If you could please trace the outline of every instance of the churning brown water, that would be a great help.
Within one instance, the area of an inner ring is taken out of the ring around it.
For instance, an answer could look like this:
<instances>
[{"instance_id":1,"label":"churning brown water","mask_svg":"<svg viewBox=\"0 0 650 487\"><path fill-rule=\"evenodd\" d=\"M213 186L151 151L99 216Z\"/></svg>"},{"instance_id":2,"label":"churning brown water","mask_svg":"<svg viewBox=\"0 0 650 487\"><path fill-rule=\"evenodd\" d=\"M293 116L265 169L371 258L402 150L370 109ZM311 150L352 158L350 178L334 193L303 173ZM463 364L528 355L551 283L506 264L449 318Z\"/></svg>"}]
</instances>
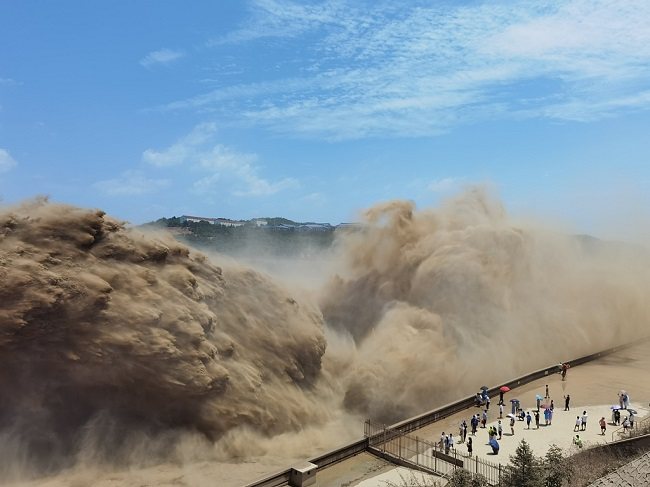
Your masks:
<instances>
[{"instance_id":1,"label":"churning brown water","mask_svg":"<svg viewBox=\"0 0 650 487\"><path fill-rule=\"evenodd\" d=\"M481 189L471 189L433 210L417 211L409 201L381 204L365 212L363 230L342 235L331 258L331 274L316 296L288 291L291 285L217 256L211 259L166 236L132 229L102 213L37 200L0 211L0 480L55 474L65 468L144 466L170 462L254 460L273 454L277 459L305 457L359 435L348 427L365 416L388 421L404 418L531 369L626 341L646 331L650 305L644 293L650 283L647 254L642 249L563 235L527 222L514 222L495 199Z\"/></svg>"}]
</instances>

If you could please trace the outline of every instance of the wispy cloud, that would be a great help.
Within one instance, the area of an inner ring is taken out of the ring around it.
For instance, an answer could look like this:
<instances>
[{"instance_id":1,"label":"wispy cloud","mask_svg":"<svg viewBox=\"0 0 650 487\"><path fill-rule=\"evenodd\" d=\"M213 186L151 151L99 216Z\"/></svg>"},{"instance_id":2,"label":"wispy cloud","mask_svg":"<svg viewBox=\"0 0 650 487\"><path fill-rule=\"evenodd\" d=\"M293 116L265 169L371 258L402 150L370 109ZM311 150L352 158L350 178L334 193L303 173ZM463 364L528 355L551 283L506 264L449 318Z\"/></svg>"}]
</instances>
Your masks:
<instances>
[{"instance_id":1,"label":"wispy cloud","mask_svg":"<svg viewBox=\"0 0 650 487\"><path fill-rule=\"evenodd\" d=\"M242 27L223 36L211 39L206 44L211 47L227 44L239 43L269 37L296 37L319 26L332 23L337 24L345 17L345 6L339 2L326 2L322 4L310 5L305 5L290 1L280 0L256 0L249 3L249 8L251 12L251 18Z\"/></svg>"},{"instance_id":2,"label":"wispy cloud","mask_svg":"<svg viewBox=\"0 0 650 487\"><path fill-rule=\"evenodd\" d=\"M143 161L158 167L173 166L182 164L193 161L200 157L202 147L213 138L217 130L216 124L212 123L204 123L196 126L190 133L183 137L167 148L161 151L152 149L148 149L143 152L142 157Z\"/></svg>"},{"instance_id":3,"label":"wispy cloud","mask_svg":"<svg viewBox=\"0 0 650 487\"><path fill-rule=\"evenodd\" d=\"M4 173L9 171L17 165L16 161L10 154L6 149L0 148L0 173Z\"/></svg>"},{"instance_id":4,"label":"wispy cloud","mask_svg":"<svg viewBox=\"0 0 650 487\"><path fill-rule=\"evenodd\" d=\"M185 52L181 50L177 50L165 48L150 53L140 60L141 65L146 68L150 68L156 65L168 65L177 60L185 56Z\"/></svg>"},{"instance_id":5,"label":"wispy cloud","mask_svg":"<svg viewBox=\"0 0 650 487\"><path fill-rule=\"evenodd\" d=\"M94 187L106 194L113 196L135 196L153 193L166 188L170 186L171 182L167 179L156 179L148 178L140 171L130 170L123 173L120 177L101 181L94 184Z\"/></svg>"},{"instance_id":6,"label":"wispy cloud","mask_svg":"<svg viewBox=\"0 0 650 487\"><path fill-rule=\"evenodd\" d=\"M285 178L275 181L269 181L259 175L259 169L255 164L258 159L256 154L244 153L222 144L216 143L216 135L217 129L215 124L205 123L196 126L190 133L183 137L167 148L162 150L147 149L142 156L143 161L158 167L186 164L206 174L195 182L193 186L196 193L207 194L225 186L229 188L231 193L236 196L262 196L271 195L284 190L299 187L299 182L294 178Z\"/></svg>"},{"instance_id":7,"label":"wispy cloud","mask_svg":"<svg viewBox=\"0 0 650 487\"><path fill-rule=\"evenodd\" d=\"M437 193L445 193L456 189L460 181L460 180L456 178L446 177L448 178L443 178L432 181L427 185L427 189L432 192Z\"/></svg>"},{"instance_id":8,"label":"wispy cloud","mask_svg":"<svg viewBox=\"0 0 650 487\"><path fill-rule=\"evenodd\" d=\"M395 6L388 2L361 9L358 3L335 0L309 5L283 0L260 0L252 3L250 19L240 28L209 43L217 51L233 44L249 43L275 36L307 47L308 53L292 77L265 82L237 84L169 104L167 108L207 110L241 122L264 126L281 134L330 138L356 138L380 135L417 136L441 133L456 125L497 118L537 117L564 120L592 120L632 110L649 109L646 94L650 88L650 2L643 0L597 0L473 2L465 5L442 4ZM271 49L267 42L259 49Z\"/></svg>"},{"instance_id":9,"label":"wispy cloud","mask_svg":"<svg viewBox=\"0 0 650 487\"><path fill-rule=\"evenodd\" d=\"M3 85L7 86L20 85L21 83L17 81L12 78L6 78L0 77L0 86L4 86Z\"/></svg>"}]
</instances>

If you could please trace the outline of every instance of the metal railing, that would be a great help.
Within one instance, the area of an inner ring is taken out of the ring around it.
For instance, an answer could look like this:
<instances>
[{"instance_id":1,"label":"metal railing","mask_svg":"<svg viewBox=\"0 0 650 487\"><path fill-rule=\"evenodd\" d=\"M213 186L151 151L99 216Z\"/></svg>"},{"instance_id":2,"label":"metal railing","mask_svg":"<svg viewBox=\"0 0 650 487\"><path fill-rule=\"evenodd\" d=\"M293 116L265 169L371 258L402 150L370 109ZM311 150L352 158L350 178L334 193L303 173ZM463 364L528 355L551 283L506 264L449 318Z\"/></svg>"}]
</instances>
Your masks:
<instances>
[{"instance_id":1,"label":"metal railing","mask_svg":"<svg viewBox=\"0 0 650 487\"><path fill-rule=\"evenodd\" d=\"M364 435L368 440L369 448L373 448L385 455L409 462L425 470L447 478L458 468L462 468L474 475L479 474L485 477L490 485L499 485L503 468L500 464L488 461L478 456L468 456L454 448L446 450L438 443L400 432L400 430L383 425L367 420L364 425Z\"/></svg>"},{"instance_id":2,"label":"metal railing","mask_svg":"<svg viewBox=\"0 0 650 487\"><path fill-rule=\"evenodd\" d=\"M650 428L650 415L647 415L640 420L635 420L633 426L628 426L627 431L623 425L612 432L612 441L615 441L634 436L644 429Z\"/></svg>"}]
</instances>

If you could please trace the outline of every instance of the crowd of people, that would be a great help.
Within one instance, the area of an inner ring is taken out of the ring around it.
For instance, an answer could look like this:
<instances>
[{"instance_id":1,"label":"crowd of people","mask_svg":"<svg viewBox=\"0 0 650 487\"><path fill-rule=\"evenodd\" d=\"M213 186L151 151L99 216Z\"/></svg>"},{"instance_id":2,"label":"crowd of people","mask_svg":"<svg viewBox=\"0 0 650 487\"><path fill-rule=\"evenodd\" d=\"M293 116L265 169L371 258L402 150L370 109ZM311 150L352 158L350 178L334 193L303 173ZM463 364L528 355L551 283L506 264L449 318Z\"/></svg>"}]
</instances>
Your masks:
<instances>
[{"instance_id":1,"label":"crowd of people","mask_svg":"<svg viewBox=\"0 0 650 487\"><path fill-rule=\"evenodd\" d=\"M459 425L458 439L460 443L466 445L468 455L472 456L474 447L473 439L477 434L479 428L487 430L488 440L487 444L491 447L493 455L498 455L500 447L499 442L504 439L504 425L503 421L507 421L510 431L510 436L515 436L515 426L518 419L526 424L526 429L530 429L534 419L535 430L540 428L540 415L543 414L545 426L552 426L555 404L549 393L549 386L545 385L545 396L537 395L537 409L526 410L519 407L519 401L513 400L512 412L504 416L504 391L510 390L504 386L500 392L498 406L498 418L495 424L488 426L490 399L487 388L484 387L482 391L476 395L476 406L483 408L482 412L473 414L469 421L463 420ZM622 419L622 424L624 432L634 427L636 411L629 408L630 398L626 391L620 391L619 396L619 406L612 406L612 425L621 425L621 410L627 411L628 416ZM440 450L448 454L454 447L454 438L452 433L447 434L443 432L440 439ZM576 416L574 432L583 432L587 430L589 415L586 409L581 414ZM602 435L606 435L607 425L606 417L601 417L598 422ZM571 397L568 393L564 398L564 411L570 411ZM573 444L579 448L583 448L583 441L577 433L573 439ZM562 380L566 380L568 364L561 364L560 369ZM543 399L547 400L542 404Z\"/></svg>"}]
</instances>

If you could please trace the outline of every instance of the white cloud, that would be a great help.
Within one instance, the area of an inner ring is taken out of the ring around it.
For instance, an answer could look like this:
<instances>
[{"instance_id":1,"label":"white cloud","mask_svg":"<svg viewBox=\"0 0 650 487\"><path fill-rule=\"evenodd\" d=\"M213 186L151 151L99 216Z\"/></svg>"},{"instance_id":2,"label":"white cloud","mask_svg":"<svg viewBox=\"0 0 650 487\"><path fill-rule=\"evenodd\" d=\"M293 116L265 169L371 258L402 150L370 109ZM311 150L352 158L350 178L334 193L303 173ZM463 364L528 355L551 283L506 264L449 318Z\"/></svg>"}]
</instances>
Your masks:
<instances>
[{"instance_id":1,"label":"white cloud","mask_svg":"<svg viewBox=\"0 0 650 487\"><path fill-rule=\"evenodd\" d=\"M20 83L15 80L11 78L6 78L0 77L0 86L5 85L11 86L14 85L19 85Z\"/></svg>"},{"instance_id":2,"label":"white cloud","mask_svg":"<svg viewBox=\"0 0 650 487\"><path fill-rule=\"evenodd\" d=\"M346 13L344 5L331 2L313 5L307 5L285 0L254 0L249 5L251 12L251 19L242 27L224 36L210 40L207 45L212 47L227 44L237 43L269 37L294 37L325 23L339 23Z\"/></svg>"},{"instance_id":3,"label":"white cloud","mask_svg":"<svg viewBox=\"0 0 650 487\"><path fill-rule=\"evenodd\" d=\"M211 139L216 132L216 125L212 123L204 123L198 125L188 134L166 149L161 151L150 149L145 150L142 155L143 161L156 166L161 167L178 165L193 161L200 156L200 152L199 148Z\"/></svg>"},{"instance_id":4,"label":"white cloud","mask_svg":"<svg viewBox=\"0 0 650 487\"><path fill-rule=\"evenodd\" d=\"M16 161L9 153L6 149L0 148L0 173L4 173L9 171L17 165Z\"/></svg>"},{"instance_id":5,"label":"white cloud","mask_svg":"<svg viewBox=\"0 0 650 487\"><path fill-rule=\"evenodd\" d=\"M427 185L427 190L437 193L444 193L453 190L458 186L459 180L455 178L448 177L446 178L438 179L431 182Z\"/></svg>"},{"instance_id":6,"label":"white cloud","mask_svg":"<svg viewBox=\"0 0 650 487\"><path fill-rule=\"evenodd\" d=\"M176 50L164 48L156 51L151 52L146 56L140 60L140 64L145 68L149 68L156 65L168 65L177 60L185 56L185 52L181 50Z\"/></svg>"},{"instance_id":7,"label":"white cloud","mask_svg":"<svg viewBox=\"0 0 650 487\"><path fill-rule=\"evenodd\" d=\"M234 85L169 104L167 108L217 111L231 119L265 127L282 134L340 139L381 135L416 136L437 134L459 124L498 118L540 117L567 120L592 120L632 110L649 109L644 93L650 88L650 3L645 0L566 0L514 1L429 4L409 6L379 3L365 9L355 2L327 1L312 6L286 0L260 0L253 3L251 19L239 29L211 43L214 49L226 48L225 44L250 42L267 37L285 38L289 42L302 43L301 35L310 38L300 46L309 53L300 59L292 77L266 82Z\"/></svg>"},{"instance_id":8,"label":"white cloud","mask_svg":"<svg viewBox=\"0 0 650 487\"><path fill-rule=\"evenodd\" d=\"M194 189L197 193L206 194L221 186L229 186L232 194L236 196L262 196L271 195L281 191L299 186L299 182L293 178L284 178L277 181L270 181L260 176L258 167L254 165L258 158L256 154L242 153L215 141L216 127L213 123L198 124L191 132L164 150L147 149L143 153L142 158L144 162L160 167L187 164L208 174L194 183Z\"/></svg>"},{"instance_id":9,"label":"white cloud","mask_svg":"<svg viewBox=\"0 0 650 487\"><path fill-rule=\"evenodd\" d=\"M130 170L124 172L120 177L97 182L93 186L104 193L113 196L124 196L129 195L134 196L157 192L170 186L170 181L166 179L154 179L148 178L140 171Z\"/></svg>"}]
</instances>

